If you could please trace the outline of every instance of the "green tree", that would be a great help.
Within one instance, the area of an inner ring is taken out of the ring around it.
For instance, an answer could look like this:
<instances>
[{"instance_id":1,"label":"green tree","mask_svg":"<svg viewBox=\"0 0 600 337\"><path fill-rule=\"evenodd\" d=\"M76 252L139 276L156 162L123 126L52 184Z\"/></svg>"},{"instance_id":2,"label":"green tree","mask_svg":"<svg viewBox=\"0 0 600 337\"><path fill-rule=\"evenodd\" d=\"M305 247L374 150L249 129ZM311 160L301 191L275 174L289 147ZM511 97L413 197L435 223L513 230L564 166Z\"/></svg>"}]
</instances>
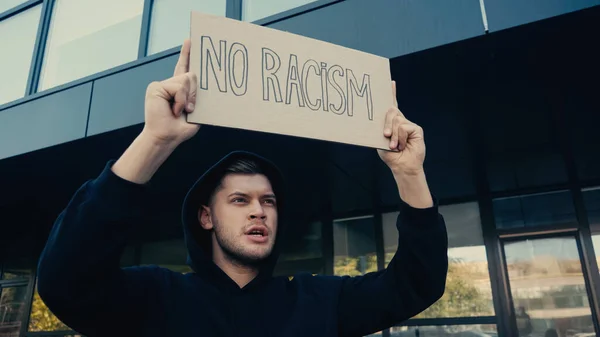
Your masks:
<instances>
[{"instance_id":1,"label":"green tree","mask_svg":"<svg viewBox=\"0 0 600 337\"><path fill-rule=\"evenodd\" d=\"M348 257L344 256L335 258L334 267L334 274L339 275L358 276L367 273L377 271L377 258L376 254L369 254L362 259L359 257ZM364 273L362 271L364 268Z\"/></svg>"},{"instance_id":2,"label":"green tree","mask_svg":"<svg viewBox=\"0 0 600 337\"><path fill-rule=\"evenodd\" d=\"M445 292L441 299L420 314L415 317L417 318L460 317L469 316L493 315L491 301L474 286L472 279L477 278L481 279L488 277L479 270L472 270L469 265L458 259L450 259ZM361 260L356 257L336 257L335 262L334 271L336 275L342 275L357 276L362 275L361 271L365 266L361 266ZM366 272L372 272L377 270L377 262L376 255L374 254L366 257ZM386 256L386 261L390 261L393 256L393 252Z\"/></svg>"},{"instance_id":3,"label":"green tree","mask_svg":"<svg viewBox=\"0 0 600 337\"><path fill-rule=\"evenodd\" d=\"M445 291L443 296L435 303L423 312L416 316L416 318L456 317L466 316L474 316L493 315L489 300L472 284L470 273L465 273L464 263L457 259L450 259Z\"/></svg>"},{"instance_id":4,"label":"green tree","mask_svg":"<svg viewBox=\"0 0 600 337\"><path fill-rule=\"evenodd\" d=\"M52 331L61 331L70 330L70 328L61 322L49 309L45 304L39 295L36 288L33 301L29 325L29 332Z\"/></svg>"}]
</instances>

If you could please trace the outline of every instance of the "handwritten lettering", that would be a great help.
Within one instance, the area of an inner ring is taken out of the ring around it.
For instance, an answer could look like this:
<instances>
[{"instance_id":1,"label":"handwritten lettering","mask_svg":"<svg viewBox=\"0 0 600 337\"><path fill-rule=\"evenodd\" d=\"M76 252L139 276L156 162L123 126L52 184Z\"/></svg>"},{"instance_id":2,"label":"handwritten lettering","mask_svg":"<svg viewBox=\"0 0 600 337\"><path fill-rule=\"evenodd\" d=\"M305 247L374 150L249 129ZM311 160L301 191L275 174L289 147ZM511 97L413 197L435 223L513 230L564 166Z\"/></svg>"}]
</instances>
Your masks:
<instances>
[{"instance_id":1,"label":"handwritten lettering","mask_svg":"<svg viewBox=\"0 0 600 337\"><path fill-rule=\"evenodd\" d=\"M248 54L247 50L245 46L239 43L235 43L231 45L229 56L229 66L230 64L229 77L232 90L236 96L241 96L245 94L247 90L248 80ZM236 56L241 57L243 63L241 67L241 71L242 75L241 83L239 85L236 76L236 70L239 69L236 65L236 60L237 60Z\"/></svg>"},{"instance_id":2,"label":"handwritten lettering","mask_svg":"<svg viewBox=\"0 0 600 337\"><path fill-rule=\"evenodd\" d=\"M243 95L247 92L248 80L249 59L247 47L240 43L234 43L227 50L227 41L223 40L219 40L219 50L218 55L214 44L210 36L202 36L200 46L200 89L209 90L209 77L214 78L219 91L224 93L228 92L228 88L237 96ZM236 75L236 70L241 73L241 80ZM241 57L242 62L238 62Z\"/></svg>"},{"instance_id":3,"label":"handwritten lettering","mask_svg":"<svg viewBox=\"0 0 600 337\"><path fill-rule=\"evenodd\" d=\"M270 100L270 91L272 86L276 102L282 102L281 92L279 79L275 73L278 71L281 65L281 60L279 56L272 50L268 48L262 48L262 78L263 96L263 100L268 101Z\"/></svg>"},{"instance_id":4,"label":"handwritten lettering","mask_svg":"<svg viewBox=\"0 0 600 337\"><path fill-rule=\"evenodd\" d=\"M343 90L341 86L335 79L334 75L338 72L340 77L344 77L344 71L342 67L338 65L333 65L335 66L330 67L328 73L328 83L332 85L332 86L340 96L340 106L336 107L333 103L330 103L330 109L335 113L341 115L345 113L346 109L346 98Z\"/></svg>"},{"instance_id":5,"label":"handwritten lettering","mask_svg":"<svg viewBox=\"0 0 600 337\"><path fill-rule=\"evenodd\" d=\"M226 52L226 41L221 40L219 44L220 45L218 57L214 45L211 36L201 36L201 46L200 87L201 89L208 90L209 67L213 74L218 87L221 92L227 92L227 77L225 71L225 67L226 57L223 56Z\"/></svg>"},{"instance_id":6,"label":"handwritten lettering","mask_svg":"<svg viewBox=\"0 0 600 337\"><path fill-rule=\"evenodd\" d=\"M291 53L289 63L287 82L286 89L286 105L291 103L292 90L294 90L297 98L298 104L301 108L305 106L304 97L303 93L302 86L298 72L298 67L297 56Z\"/></svg>"},{"instance_id":7,"label":"handwritten lettering","mask_svg":"<svg viewBox=\"0 0 600 337\"><path fill-rule=\"evenodd\" d=\"M354 93L360 97L366 96L366 101L368 113L369 120L373 120L373 106L370 81L370 77L368 74L364 74L362 83L360 91L358 90L356 77L351 69L347 69L347 84L348 106L348 115L351 116L353 115L354 105Z\"/></svg>"},{"instance_id":8,"label":"handwritten lettering","mask_svg":"<svg viewBox=\"0 0 600 337\"><path fill-rule=\"evenodd\" d=\"M308 58L302 60L296 53L281 57L274 49L262 47L260 57L252 58L252 54L243 43L236 42L228 46L227 40L219 40L217 47L210 36L201 36L200 47L200 89L207 90L212 87L223 93L232 93L236 96L245 96L248 92L249 77L253 76L252 68L256 68L258 77L258 64L252 63L260 60L260 72L262 88L262 101L306 107L314 111L321 111L353 117L358 110L362 114L366 110L367 119L373 121L373 98L370 74L364 73L356 75L355 70L336 64L331 64Z\"/></svg>"}]
</instances>

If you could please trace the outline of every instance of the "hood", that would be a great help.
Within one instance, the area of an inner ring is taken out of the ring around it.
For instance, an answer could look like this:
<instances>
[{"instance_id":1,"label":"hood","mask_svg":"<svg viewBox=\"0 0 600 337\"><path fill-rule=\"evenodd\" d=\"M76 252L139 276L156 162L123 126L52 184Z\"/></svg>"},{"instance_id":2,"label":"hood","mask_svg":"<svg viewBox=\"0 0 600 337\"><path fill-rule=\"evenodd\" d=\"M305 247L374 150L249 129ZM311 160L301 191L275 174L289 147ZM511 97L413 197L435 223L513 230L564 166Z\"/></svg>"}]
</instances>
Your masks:
<instances>
[{"instance_id":1,"label":"hood","mask_svg":"<svg viewBox=\"0 0 600 337\"><path fill-rule=\"evenodd\" d=\"M285 201L283 176L275 164L261 156L250 152L242 151L235 151L228 154L207 170L192 186L188 191L182 206L182 220L185 242L188 253L187 263L193 271L217 285L226 287L231 286L239 287L212 261L211 232L203 229L200 224L197 216L199 207L206 202L214 189L219 183L224 175L224 169L238 159L250 159L258 163L270 182L277 198L278 226L275 242L271 255L260 265L259 273L257 277L244 288L250 288L259 284L271 277L279 256L284 229L284 209Z\"/></svg>"}]
</instances>

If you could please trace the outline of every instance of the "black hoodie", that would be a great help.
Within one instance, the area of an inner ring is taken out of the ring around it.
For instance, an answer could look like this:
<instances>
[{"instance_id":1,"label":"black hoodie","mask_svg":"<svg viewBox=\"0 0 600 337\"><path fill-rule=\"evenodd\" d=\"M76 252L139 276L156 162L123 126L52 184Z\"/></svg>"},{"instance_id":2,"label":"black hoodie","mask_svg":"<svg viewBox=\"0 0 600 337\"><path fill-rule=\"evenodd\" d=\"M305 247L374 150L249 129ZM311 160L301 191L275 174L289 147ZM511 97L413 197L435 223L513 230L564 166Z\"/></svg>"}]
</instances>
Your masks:
<instances>
[{"instance_id":1,"label":"black hoodie","mask_svg":"<svg viewBox=\"0 0 600 337\"><path fill-rule=\"evenodd\" d=\"M397 225L399 236L398 249L387 269L357 277L321 276L298 274L293 277L273 277L272 273L278 253L274 254L255 279L242 289L211 261L194 233L198 227L186 221L184 212L184 232L189 255L188 261L194 272L183 275L154 265L119 268L119 261L133 230L139 230L139 221L145 211L146 186L127 181L112 173L110 162L96 179L86 182L75 194L54 225L38 265L38 292L51 311L73 330L88 336L168 336L295 337L364 336L397 324L417 314L438 300L444 292L447 269L447 235L443 218L438 212L437 202L429 209L415 209L401 202Z\"/></svg>"}]
</instances>

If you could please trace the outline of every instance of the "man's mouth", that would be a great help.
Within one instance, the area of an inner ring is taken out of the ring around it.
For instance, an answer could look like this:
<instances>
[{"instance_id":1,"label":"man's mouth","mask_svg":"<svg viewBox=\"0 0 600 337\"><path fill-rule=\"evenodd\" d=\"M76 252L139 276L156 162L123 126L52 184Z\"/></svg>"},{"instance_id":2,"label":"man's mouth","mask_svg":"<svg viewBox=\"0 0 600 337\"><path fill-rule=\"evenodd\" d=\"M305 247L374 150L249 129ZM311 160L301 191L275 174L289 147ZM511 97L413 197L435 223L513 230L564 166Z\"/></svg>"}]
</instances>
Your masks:
<instances>
[{"instance_id":1,"label":"man's mouth","mask_svg":"<svg viewBox=\"0 0 600 337\"><path fill-rule=\"evenodd\" d=\"M266 227L264 226L255 225L253 226L252 226L247 230L245 234L248 235L253 236L264 237L268 236L268 232Z\"/></svg>"}]
</instances>

